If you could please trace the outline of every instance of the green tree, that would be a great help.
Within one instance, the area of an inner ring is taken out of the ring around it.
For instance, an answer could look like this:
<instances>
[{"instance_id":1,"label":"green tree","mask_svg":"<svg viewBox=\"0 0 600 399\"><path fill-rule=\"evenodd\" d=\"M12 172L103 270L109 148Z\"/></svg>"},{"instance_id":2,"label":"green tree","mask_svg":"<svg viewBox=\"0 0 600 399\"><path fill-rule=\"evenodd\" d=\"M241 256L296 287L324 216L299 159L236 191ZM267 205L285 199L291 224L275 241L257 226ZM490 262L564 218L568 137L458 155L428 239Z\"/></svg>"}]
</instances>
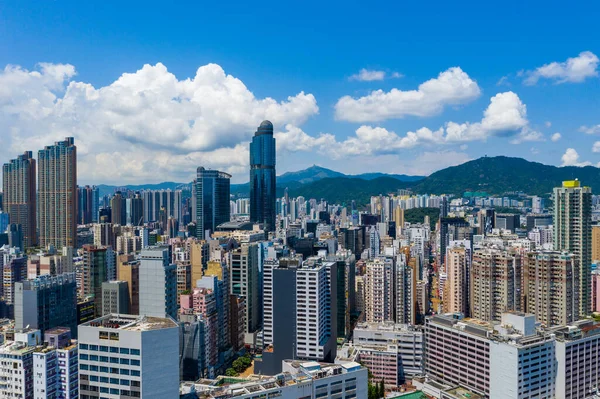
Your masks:
<instances>
[{"instance_id":1,"label":"green tree","mask_svg":"<svg viewBox=\"0 0 600 399\"><path fill-rule=\"evenodd\" d=\"M225 373L226 376L233 377L237 376L239 374L232 368L228 368Z\"/></svg>"},{"instance_id":2,"label":"green tree","mask_svg":"<svg viewBox=\"0 0 600 399\"><path fill-rule=\"evenodd\" d=\"M385 396L385 389L384 380L383 378L380 382L378 392L378 394L380 398L384 398Z\"/></svg>"}]
</instances>

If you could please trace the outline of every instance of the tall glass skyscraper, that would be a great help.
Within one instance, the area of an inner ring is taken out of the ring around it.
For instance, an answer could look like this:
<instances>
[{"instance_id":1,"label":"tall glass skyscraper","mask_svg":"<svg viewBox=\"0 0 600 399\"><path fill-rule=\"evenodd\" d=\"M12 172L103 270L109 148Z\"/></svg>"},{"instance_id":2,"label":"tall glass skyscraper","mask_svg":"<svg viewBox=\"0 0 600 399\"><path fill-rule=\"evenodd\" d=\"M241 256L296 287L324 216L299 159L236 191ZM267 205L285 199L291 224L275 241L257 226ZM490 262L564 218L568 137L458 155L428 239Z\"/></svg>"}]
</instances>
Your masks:
<instances>
[{"instance_id":1,"label":"tall glass skyscraper","mask_svg":"<svg viewBox=\"0 0 600 399\"><path fill-rule=\"evenodd\" d=\"M206 231L214 232L217 226L230 220L230 181L231 175L226 173L214 170L208 170L200 166L197 170L197 178L194 182L194 190L196 209L196 234L198 239L206 239L205 235Z\"/></svg>"},{"instance_id":2,"label":"tall glass skyscraper","mask_svg":"<svg viewBox=\"0 0 600 399\"><path fill-rule=\"evenodd\" d=\"M276 142L273 136L273 126L270 121L266 120L259 125L250 145L250 219L252 222L263 223L266 231L272 231L275 229L276 207Z\"/></svg>"}]
</instances>

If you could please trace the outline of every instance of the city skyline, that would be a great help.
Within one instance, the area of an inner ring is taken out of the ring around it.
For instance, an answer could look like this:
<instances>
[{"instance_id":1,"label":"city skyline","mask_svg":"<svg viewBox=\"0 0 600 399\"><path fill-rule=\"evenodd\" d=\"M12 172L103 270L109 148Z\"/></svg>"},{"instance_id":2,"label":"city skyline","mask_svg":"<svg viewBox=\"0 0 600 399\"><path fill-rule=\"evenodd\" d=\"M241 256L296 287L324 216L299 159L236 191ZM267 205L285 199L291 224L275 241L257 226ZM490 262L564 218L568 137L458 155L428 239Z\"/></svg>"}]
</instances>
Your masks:
<instances>
[{"instance_id":1,"label":"city skyline","mask_svg":"<svg viewBox=\"0 0 600 399\"><path fill-rule=\"evenodd\" d=\"M418 5L397 9L360 11L349 6L343 13L328 4L320 13L332 17L331 24L320 24L309 33L299 24L306 11L295 9L289 25L276 16L277 7L242 8L242 15L223 12L217 4L200 10L191 7L187 15L201 14L201 25L185 16L174 27L166 14L150 9L139 15L107 5L100 14L86 6L74 8L66 24L38 25L38 18L61 18L61 5L48 4L39 15L24 16L15 5L4 8L7 21L0 36L0 78L5 89L0 96L0 127L6 144L0 153L3 162L71 134L78 144L80 180L86 184L176 181L191 181L198 165L232 174L232 183L246 182L247 148L255 127L265 118L273 122L280 156L277 167L281 174L316 164L350 174L373 168L380 172L421 175L486 154L517 156L552 165L598 164L600 147L597 110L599 48L591 24L592 9L546 10L541 14L535 4L521 5L517 16L509 5L492 13L485 8L467 7L460 11L445 5L432 14ZM405 15L426 15L435 27L426 31ZM381 22L358 34L353 29L365 16ZM269 21L267 32L256 32L250 25L264 15ZM518 29L505 31L498 22L509 18ZM549 28L555 21L569 31L567 37ZM132 24L125 30L119 22L124 19ZM118 18L101 18L112 11ZM225 32L224 21L233 27Z\"/></svg>"}]
</instances>

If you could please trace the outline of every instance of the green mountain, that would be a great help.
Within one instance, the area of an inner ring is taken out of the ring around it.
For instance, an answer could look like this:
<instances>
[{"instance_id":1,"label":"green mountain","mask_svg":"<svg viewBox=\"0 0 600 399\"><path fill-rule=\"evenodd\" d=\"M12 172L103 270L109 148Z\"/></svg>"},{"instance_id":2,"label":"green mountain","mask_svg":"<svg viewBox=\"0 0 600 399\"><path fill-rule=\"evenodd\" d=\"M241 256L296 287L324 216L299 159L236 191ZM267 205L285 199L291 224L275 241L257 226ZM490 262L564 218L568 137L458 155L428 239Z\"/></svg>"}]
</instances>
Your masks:
<instances>
[{"instance_id":1,"label":"green mountain","mask_svg":"<svg viewBox=\"0 0 600 399\"><path fill-rule=\"evenodd\" d=\"M325 168L315 165L303 170L294 172L287 172L277 177L277 184L281 185L292 182L296 182L304 184L309 183L326 178L339 177L346 177L343 173L338 172Z\"/></svg>"},{"instance_id":2,"label":"green mountain","mask_svg":"<svg viewBox=\"0 0 600 399\"><path fill-rule=\"evenodd\" d=\"M401 181L391 177L380 177L369 180L365 180L360 178L344 177L338 177L334 178L327 178L314 182L293 188L289 188L289 193L291 197L303 196L307 199L313 198L318 199L325 199L331 203L350 204L352 200L356 201L357 205L363 205L369 203L371 196L382 194L386 195L390 193L394 193L401 189L409 187L414 183Z\"/></svg>"},{"instance_id":3,"label":"green mountain","mask_svg":"<svg viewBox=\"0 0 600 399\"><path fill-rule=\"evenodd\" d=\"M418 193L443 194L462 194L466 191L483 191L492 195L499 195L510 192L521 191L528 194L544 196L550 194L553 188L560 185L562 181L567 180L579 179L585 185L600 190L600 169L592 166L580 167L559 167L528 161L524 159L501 156L495 157L484 157L456 166L441 170L418 182L413 186L413 190Z\"/></svg>"}]
</instances>

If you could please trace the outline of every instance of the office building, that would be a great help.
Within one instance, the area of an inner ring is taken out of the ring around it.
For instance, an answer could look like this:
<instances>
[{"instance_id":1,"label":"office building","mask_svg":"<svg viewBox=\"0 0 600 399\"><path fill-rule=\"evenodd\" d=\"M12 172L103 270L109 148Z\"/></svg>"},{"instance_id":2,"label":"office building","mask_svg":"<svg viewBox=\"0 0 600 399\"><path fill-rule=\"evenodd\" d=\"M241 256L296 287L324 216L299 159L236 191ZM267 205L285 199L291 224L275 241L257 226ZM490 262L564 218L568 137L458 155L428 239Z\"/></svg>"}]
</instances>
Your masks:
<instances>
[{"instance_id":1,"label":"office building","mask_svg":"<svg viewBox=\"0 0 600 399\"><path fill-rule=\"evenodd\" d=\"M553 226L553 215L548 213L544 214L535 214L527 215L526 218L527 231L531 231L535 228L547 228Z\"/></svg>"},{"instance_id":2,"label":"office building","mask_svg":"<svg viewBox=\"0 0 600 399\"><path fill-rule=\"evenodd\" d=\"M154 246L143 249L140 255L139 280L139 314L142 315L156 317L177 317L177 286L176 265L171 263L169 247Z\"/></svg>"},{"instance_id":3,"label":"office building","mask_svg":"<svg viewBox=\"0 0 600 399\"><path fill-rule=\"evenodd\" d=\"M345 360L355 361L367 368L372 375L373 381L379 381L383 379L386 387L391 388L397 388L415 376L423 374L424 331L422 327L403 324L396 324L391 322L383 323L358 323L354 331L352 344L346 345L338 352L337 362Z\"/></svg>"},{"instance_id":4,"label":"office building","mask_svg":"<svg viewBox=\"0 0 600 399\"><path fill-rule=\"evenodd\" d=\"M230 379L222 377L215 380L182 383L180 393L185 394L201 391L203 399L229 398L244 399L260 398L303 399L316 399L325 397L338 399L367 398L368 370L356 362L342 362L338 364L285 360L278 366L283 371L271 376L267 375L253 376L247 379L243 378Z\"/></svg>"},{"instance_id":5,"label":"office building","mask_svg":"<svg viewBox=\"0 0 600 399\"><path fill-rule=\"evenodd\" d=\"M600 358L598 354L600 350L600 326L594 320L582 320L566 326L561 326L551 330L556 336L556 355L557 367L556 390L556 399L568 399L591 398L597 397L600 386Z\"/></svg>"},{"instance_id":6,"label":"office building","mask_svg":"<svg viewBox=\"0 0 600 399\"><path fill-rule=\"evenodd\" d=\"M264 283L265 295L265 318L264 327L265 335L263 355L259 361L255 361L255 371L267 375L273 375L281 372L281 362L287 358L332 362L336 355L337 324L332 316L337 313L336 302L331 299L337 297L337 285L331 283L335 281L337 262L326 262L321 258L310 258L303 262L298 256L294 258L282 258L265 262L265 279Z\"/></svg>"},{"instance_id":7,"label":"office building","mask_svg":"<svg viewBox=\"0 0 600 399\"><path fill-rule=\"evenodd\" d=\"M536 252L527 254L523 270L523 277L522 310L528 313L534 314L537 320L548 327L569 324L579 319L580 299L578 295L579 279L580 275L578 262L579 258L572 254L548 251L549 252Z\"/></svg>"},{"instance_id":8,"label":"office building","mask_svg":"<svg viewBox=\"0 0 600 399\"><path fill-rule=\"evenodd\" d=\"M39 221L39 243L42 248L51 245L57 248L61 248L65 246L77 247L77 163L76 148L73 137L70 137L51 146L47 146L38 152L38 199Z\"/></svg>"},{"instance_id":9,"label":"office building","mask_svg":"<svg viewBox=\"0 0 600 399\"><path fill-rule=\"evenodd\" d=\"M129 300L129 306L130 314L137 315L139 314L139 272L140 262L131 255L122 255L118 257L118 272L117 276L118 280L127 282Z\"/></svg>"},{"instance_id":10,"label":"office building","mask_svg":"<svg viewBox=\"0 0 600 399\"><path fill-rule=\"evenodd\" d=\"M15 284L16 297L15 302L15 328L19 329L30 328L39 329L42 335L48 330L58 327L65 327L70 329L73 336L77 336L77 288L74 273L68 273L55 276L43 275L31 280L22 281Z\"/></svg>"},{"instance_id":11,"label":"office building","mask_svg":"<svg viewBox=\"0 0 600 399\"><path fill-rule=\"evenodd\" d=\"M579 277L578 282L579 309L578 316L586 316L590 313L591 301L591 278L592 244L591 210L592 192L590 187L582 187L577 179L570 181L563 181L562 186L554 188L553 198L554 202L554 251L567 251L574 254L577 259Z\"/></svg>"},{"instance_id":12,"label":"office building","mask_svg":"<svg viewBox=\"0 0 600 399\"><path fill-rule=\"evenodd\" d=\"M173 319L144 316L118 315L106 315L79 326L78 344L79 354L79 389L81 398L105 397L110 398L177 398L179 394L179 326Z\"/></svg>"},{"instance_id":13,"label":"office building","mask_svg":"<svg viewBox=\"0 0 600 399\"><path fill-rule=\"evenodd\" d=\"M32 151L28 151L23 154L3 165L3 183L2 210L8 215L10 224L21 225L23 249L36 246L38 242L36 225L37 221L36 182L36 161L32 158ZM0 233L3 233L6 228L0 229Z\"/></svg>"},{"instance_id":14,"label":"office building","mask_svg":"<svg viewBox=\"0 0 600 399\"><path fill-rule=\"evenodd\" d=\"M129 216L130 224L134 226L143 226L144 222L144 207L143 200L140 193L135 193L134 197L129 199Z\"/></svg>"},{"instance_id":15,"label":"office building","mask_svg":"<svg viewBox=\"0 0 600 399\"><path fill-rule=\"evenodd\" d=\"M474 251L470 277L470 305L469 314L476 319L489 322L501 320L502 313L513 310L521 310L521 293L522 259L519 254L499 249L486 248Z\"/></svg>"},{"instance_id":16,"label":"office building","mask_svg":"<svg viewBox=\"0 0 600 399\"><path fill-rule=\"evenodd\" d=\"M460 314L448 314L432 316L426 319L425 332L425 373L431 378L444 384L459 385L491 399L513 399L530 398L549 399L554 398L556 383L556 371L554 335L537 330L535 316L521 313L506 313L502 315L501 324L493 325L474 319L466 319Z\"/></svg>"},{"instance_id":17,"label":"office building","mask_svg":"<svg viewBox=\"0 0 600 399\"><path fill-rule=\"evenodd\" d=\"M500 229L508 230L514 233L516 229L520 228L520 215L516 214L495 214L495 228Z\"/></svg>"},{"instance_id":18,"label":"office building","mask_svg":"<svg viewBox=\"0 0 600 399\"><path fill-rule=\"evenodd\" d=\"M319 258L308 258L296 272L296 282L297 294L296 315L297 319L296 328L296 358L332 362L336 355L336 331L337 325L332 316L336 314L336 297L335 270L338 265L334 262L324 262Z\"/></svg>"},{"instance_id":19,"label":"office building","mask_svg":"<svg viewBox=\"0 0 600 399\"><path fill-rule=\"evenodd\" d=\"M104 247L98 247L91 245L84 245L82 249L83 265L82 271L81 296L89 296L94 299L95 311L96 316L102 315L102 283L116 279L115 253L110 248Z\"/></svg>"},{"instance_id":20,"label":"office building","mask_svg":"<svg viewBox=\"0 0 600 399\"><path fill-rule=\"evenodd\" d=\"M445 257L447 248L451 241L466 240L472 241L472 236L473 230L466 219L461 217L442 217L440 220L440 264L445 266Z\"/></svg>"},{"instance_id":21,"label":"office building","mask_svg":"<svg viewBox=\"0 0 600 399\"><path fill-rule=\"evenodd\" d=\"M275 231L276 209L276 144L273 135L273 124L269 121L265 120L259 126L250 144L250 221L258 223L263 223L265 231Z\"/></svg>"},{"instance_id":22,"label":"office building","mask_svg":"<svg viewBox=\"0 0 600 399\"><path fill-rule=\"evenodd\" d=\"M103 315L114 313L115 314L130 314L129 297L129 291L127 281L110 281L102 283L102 309Z\"/></svg>"},{"instance_id":23,"label":"office building","mask_svg":"<svg viewBox=\"0 0 600 399\"><path fill-rule=\"evenodd\" d=\"M95 186L86 186L77 188L78 202L78 212L77 223L80 224L85 225L98 222L99 204L99 189Z\"/></svg>"},{"instance_id":24,"label":"office building","mask_svg":"<svg viewBox=\"0 0 600 399\"><path fill-rule=\"evenodd\" d=\"M245 298L246 305L245 310L245 326L244 330L245 334L251 334L257 331L260 327L262 323L261 315L260 286L261 271L263 267L261 248L260 244L256 243L243 243L240 247L229 252L229 264L231 277L229 281L231 294L241 296Z\"/></svg>"},{"instance_id":25,"label":"office building","mask_svg":"<svg viewBox=\"0 0 600 399\"><path fill-rule=\"evenodd\" d=\"M197 170L197 177L194 181L194 187L196 210L196 236L200 239L207 239L211 236L206 233L211 234L216 231L217 226L230 220L230 183L231 175L226 173L214 170L208 170L200 166Z\"/></svg>"}]
</instances>

